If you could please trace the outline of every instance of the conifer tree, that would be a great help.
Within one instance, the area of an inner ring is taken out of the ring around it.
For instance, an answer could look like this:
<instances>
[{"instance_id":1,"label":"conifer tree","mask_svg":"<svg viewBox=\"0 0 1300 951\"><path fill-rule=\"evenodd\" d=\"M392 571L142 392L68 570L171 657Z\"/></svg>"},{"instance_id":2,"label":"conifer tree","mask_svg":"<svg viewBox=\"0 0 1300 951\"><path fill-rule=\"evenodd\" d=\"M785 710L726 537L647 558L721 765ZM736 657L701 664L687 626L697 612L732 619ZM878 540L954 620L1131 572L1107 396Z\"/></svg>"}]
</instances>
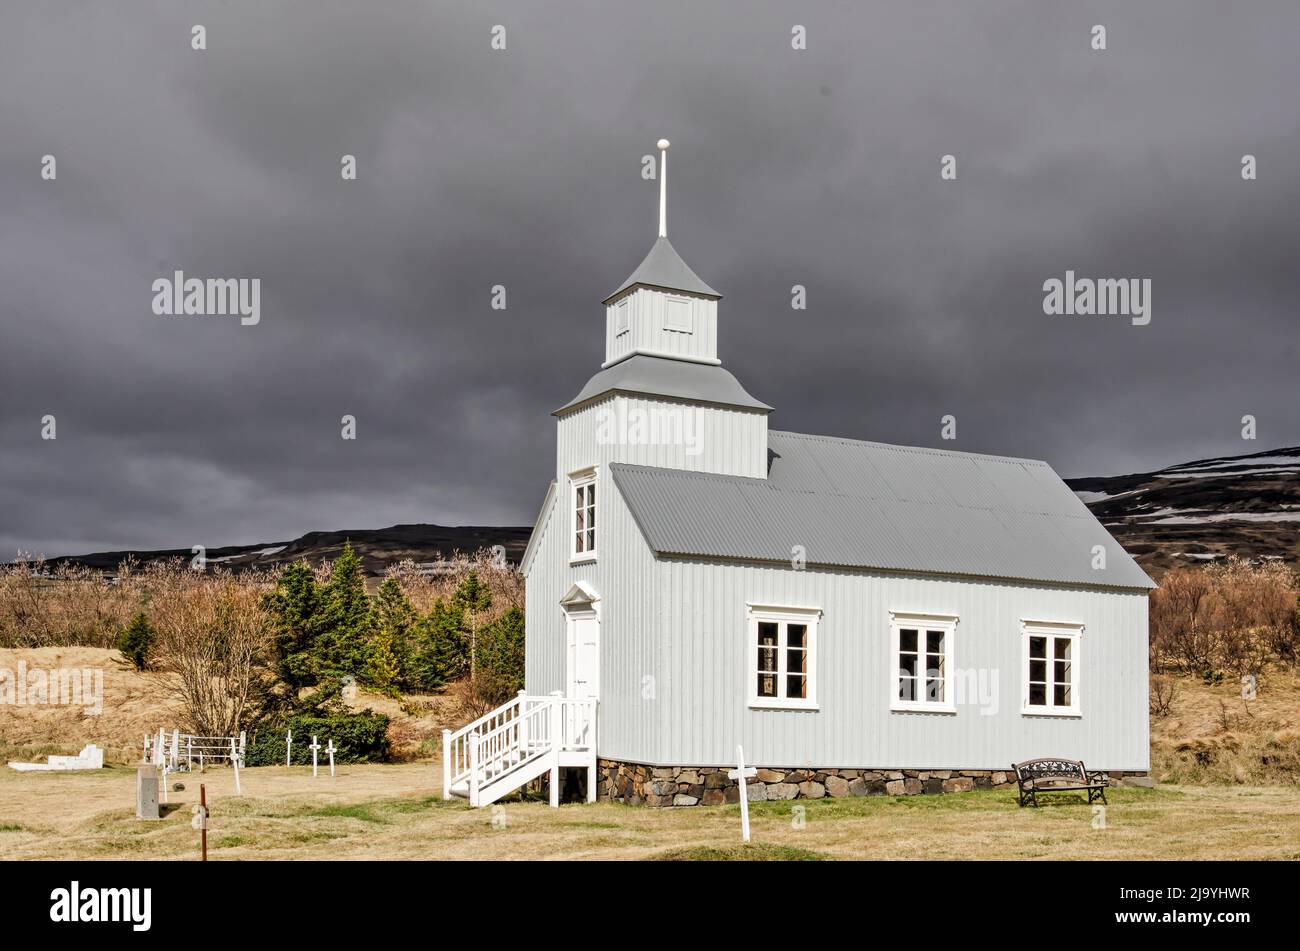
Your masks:
<instances>
[{"instance_id":1,"label":"conifer tree","mask_svg":"<svg viewBox=\"0 0 1300 951\"><path fill-rule=\"evenodd\" d=\"M138 672L147 669L149 656L155 637L155 633L144 612L140 611L136 613L127 627L122 630L118 640L118 649L133 665Z\"/></svg>"},{"instance_id":2,"label":"conifer tree","mask_svg":"<svg viewBox=\"0 0 1300 951\"><path fill-rule=\"evenodd\" d=\"M322 589L316 654L320 674L327 676L363 675L367 660L372 620L369 599L366 595L360 561L349 541L333 565L330 578Z\"/></svg>"},{"instance_id":3,"label":"conifer tree","mask_svg":"<svg viewBox=\"0 0 1300 951\"><path fill-rule=\"evenodd\" d=\"M437 599L428 614L421 618L412 630L412 645L408 679L411 686L417 689L430 690L439 688L463 674L466 666L466 637L464 613L459 605Z\"/></svg>"},{"instance_id":4,"label":"conifer tree","mask_svg":"<svg viewBox=\"0 0 1300 951\"><path fill-rule=\"evenodd\" d=\"M419 620L418 614L396 577L389 577L382 584L372 603L372 631L366 678L372 685L381 689L395 690L399 683L405 684L410 663L412 629Z\"/></svg>"},{"instance_id":5,"label":"conifer tree","mask_svg":"<svg viewBox=\"0 0 1300 951\"><path fill-rule=\"evenodd\" d=\"M469 627L469 674L471 683L475 681L477 664L478 623L481 612L487 611L492 605L491 589L480 580L476 570L471 569L466 577L458 587L453 597L453 602L462 609L467 616Z\"/></svg>"},{"instance_id":6,"label":"conifer tree","mask_svg":"<svg viewBox=\"0 0 1300 951\"><path fill-rule=\"evenodd\" d=\"M316 681L317 669L315 654L315 641L319 631L320 591L311 568L305 561L299 561L283 567L274 592L268 595L264 605L271 617L273 644L272 648L273 660L278 676L295 691Z\"/></svg>"}]
</instances>

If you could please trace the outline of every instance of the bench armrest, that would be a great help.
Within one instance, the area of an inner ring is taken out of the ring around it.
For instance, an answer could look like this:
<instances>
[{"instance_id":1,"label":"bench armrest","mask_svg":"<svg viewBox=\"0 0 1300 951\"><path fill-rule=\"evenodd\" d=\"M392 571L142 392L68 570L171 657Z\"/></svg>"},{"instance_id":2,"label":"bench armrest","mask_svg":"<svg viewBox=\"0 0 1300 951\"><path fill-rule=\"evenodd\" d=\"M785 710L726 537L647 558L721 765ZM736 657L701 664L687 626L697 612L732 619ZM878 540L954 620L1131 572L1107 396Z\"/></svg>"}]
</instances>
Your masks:
<instances>
[{"instance_id":1,"label":"bench armrest","mask_svg":"<svg viewBox=\"0 0 1300 951\"><path fill-rule=\"evenodd\" d=\"M1101 771L1095 772L1090 771L1086 772L1088 784L1097 784L1105 786L1109 786L1109 778L1108 773Z\"/></svg>"}]
</instances>

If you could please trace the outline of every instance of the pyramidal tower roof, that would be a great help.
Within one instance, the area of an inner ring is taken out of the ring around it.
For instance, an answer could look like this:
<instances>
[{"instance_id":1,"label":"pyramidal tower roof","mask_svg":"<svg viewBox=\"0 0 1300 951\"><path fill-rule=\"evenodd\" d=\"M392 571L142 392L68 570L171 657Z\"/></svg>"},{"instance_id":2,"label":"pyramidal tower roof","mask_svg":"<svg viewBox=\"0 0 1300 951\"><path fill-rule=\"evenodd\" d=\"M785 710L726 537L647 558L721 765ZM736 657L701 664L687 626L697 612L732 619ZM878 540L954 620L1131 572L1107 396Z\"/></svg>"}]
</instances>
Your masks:
<instances>
[{"instance_id":1,"label":"pyramidal tower roof","mask_svg":"<svg viewBox=\"0 0 1300 951\"><path fill-rule=\"evenodd\" d=\"M683 260L666 236L660 236L637 268L603 303L608 302L634 286L647 286L680 291L718 299L722 296L701 279Z\"/></svg>"},{"instance_id":2,"label":"pyramidal tower roof","mask_svg":"<svg viewBox=\"0 0 1300 951\"><path fill-rule=\"evenodd\" d=\"M680 291L696 295L718 299L722 296L702 280L684 261L667 238L666 205L667 150L670 144L667 139L662 139L657 143L661 153L659 173L660 191L660 209L658 238L642 262L633 272L603 303L607 304L630 288L641 286Z\"/></svg>"}]
</instances>

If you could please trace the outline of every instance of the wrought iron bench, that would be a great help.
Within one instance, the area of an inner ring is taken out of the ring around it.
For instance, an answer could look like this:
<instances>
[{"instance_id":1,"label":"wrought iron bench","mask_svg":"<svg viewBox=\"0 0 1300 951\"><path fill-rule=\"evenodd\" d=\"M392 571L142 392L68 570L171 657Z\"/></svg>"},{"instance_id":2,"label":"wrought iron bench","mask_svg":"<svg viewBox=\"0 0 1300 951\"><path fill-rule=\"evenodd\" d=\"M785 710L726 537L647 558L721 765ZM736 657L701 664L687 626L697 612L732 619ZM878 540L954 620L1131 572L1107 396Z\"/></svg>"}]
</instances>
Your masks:
<instances>
[{"instance_id":1,"label":"wrought iron bench","mask_svg":"<svg viewBox=\"0 0 1300 951\"><path fill-rule=\"evenodd\" d=\"M1089 773L1085 768L1083 762L1056 758L1042 758L1013 765L1019 789L1019 806L1038 805L1036 795L1051 793L1087 793L1089 805L1097 800L1106 803L1105 792L1109 781L1106 773Z\"/></svg>"}]
</instances>

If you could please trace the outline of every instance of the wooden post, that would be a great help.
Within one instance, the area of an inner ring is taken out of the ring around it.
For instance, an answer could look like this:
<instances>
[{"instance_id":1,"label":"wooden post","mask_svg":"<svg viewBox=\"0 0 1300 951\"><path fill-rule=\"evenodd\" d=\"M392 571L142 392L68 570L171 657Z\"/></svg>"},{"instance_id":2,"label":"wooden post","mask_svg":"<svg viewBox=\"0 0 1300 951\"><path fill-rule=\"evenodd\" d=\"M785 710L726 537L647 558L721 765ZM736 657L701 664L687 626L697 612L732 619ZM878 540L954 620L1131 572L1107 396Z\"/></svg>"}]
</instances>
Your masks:
<instances>
[{"instance_id":1,"label":"wooden post","mask_svg":"<svg viewBox=\"0 0 1300 951\"><path fill-rule=\"evenodd\" d=\"M518 691L517 728L517 738L521 761L527 756L528 748L528 741L527 722L525 714L526 708L526 692L522 689Z\"/></svg>"},{"instance_id":2,"label":"wooden post","mask_svg":"<svg viewBox=\"0 0 1300 951\"><path fill-rule=\"evenodd\" d=\"M200 784L200 799L201 813L199 817L201 821L201 836L202 862L207 862L207 818L206 789L205 784Z\"/></svg>"},{"instance_id":3,"label":"wooden post","mask_svg":"<svg viewBox=\"0 0 1300 951\"><path fill-rule=\"evenodd\" d=\"M549 754L552 758L549 787L549 805L554 808L558 808L559 802L559 784L560 780L559 759L559 754L561 743L561 719L563 714L561 697L554 697L551 702L551 721L550 725L551 739Z\"/></svg>"},{"instance_id":4,"label":"wooden post","mask_svg":"<svg viewBox=\"0 0 1300 951\"><path fill-rule=\"evenodd\" d=\"M442 732L442 746L443 800L450 800L452 795L451 790L452 764L452 732L445 728Z\"/></svg>"},{"instance_id":5,"label":"wooden post","mask_svg":"<svg viewBox=\"0 0 1300 951\"><path fill-rule=\"evenodd\" d=\"M587 784L587 803L595 803L597 796L597 758L596 735L596 722L597 702L594 698L587 701L588 731L588 740L590 744Z\"/></svg>"},{"instance_id":6,"label":"wooden post","mask_svg":"<svg viewBox=\"0 0 1300 951\"><path fill-rule=\"evenodd\" d=\"M471 806L477 807L479 794L479 736L477 732L471 732L467 738L469 754L469 772L468 783L469 801Z\"/></svg>"}]
</instances>

